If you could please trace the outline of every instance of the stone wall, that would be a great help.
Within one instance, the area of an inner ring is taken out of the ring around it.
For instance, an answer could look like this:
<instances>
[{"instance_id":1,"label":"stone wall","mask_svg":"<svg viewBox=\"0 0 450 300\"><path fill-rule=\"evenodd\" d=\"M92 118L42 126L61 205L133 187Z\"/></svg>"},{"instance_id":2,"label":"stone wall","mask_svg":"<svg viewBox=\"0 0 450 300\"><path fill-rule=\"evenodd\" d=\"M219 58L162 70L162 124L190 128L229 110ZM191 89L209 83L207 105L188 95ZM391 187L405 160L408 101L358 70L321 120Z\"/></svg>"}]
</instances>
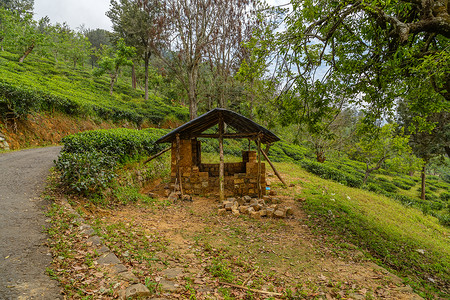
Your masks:
<instances>
[{"instance_id":1,"label":"stone wall","mask_svg":"<svg viewBox=\"0 0 450 300\"><path fill-rule=\"evenodd\" d=\"M200 161L201 154L199 141L193 140L180 140L180 160L179 164L182 181L183 192L192 195L219 195L219 164L202 164ZM246 195L253 196L257 196L258 192L258 169L257 156L255 151L242 151L243 162L231 163L225 163L224 166L225 179L224 184L226 196L241 196ZM172 145L171 176L172 183L176 183L176 174L177 170L176 163L176 144L175 141ZM265 169L265 164L261 162L261 176L260 178L262 195L266 193Z\"/></svg>"}]
</instances>

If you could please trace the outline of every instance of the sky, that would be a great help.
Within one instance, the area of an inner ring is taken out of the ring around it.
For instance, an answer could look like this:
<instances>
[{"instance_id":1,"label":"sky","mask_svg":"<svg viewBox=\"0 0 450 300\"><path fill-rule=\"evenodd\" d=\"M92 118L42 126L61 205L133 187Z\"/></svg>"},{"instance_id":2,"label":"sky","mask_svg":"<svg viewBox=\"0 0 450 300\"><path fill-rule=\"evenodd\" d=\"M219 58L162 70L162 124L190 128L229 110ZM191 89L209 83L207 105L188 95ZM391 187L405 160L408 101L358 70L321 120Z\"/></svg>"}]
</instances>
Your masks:
<instances>
[{"instance_id":1,"label":"sky","mask_svg":"<svg viewBox=\"0 0 450 300\"><path fill-rule=\"evenodd\" d=\"M34 18L38 20L43 17L48 16L52 24L65 22L69 25L71 29L77 29L80 25L84 24L85 28L94 29L100 28L107 30L111 30L111 23L109 19L105 14L109 7L110 0L34 0ZM268 0L268 3L274 5L287 3L290 0Z\"/></svg>"},{"instance_id":2,"label":"sky","mask_svg":"<svg viewBox=\"0 0 450 300\"><path fill-rule=\"evenodd\" d=\"M71 29L76 29L83 24L86 28L95 29L99 28L107 30L111 30L111 23L109 19L105 14L109 7L110 0L34 0L34 18L37 20L48 15L52 24L65 22L69 25Z\"/></svg>"}]
</instances>

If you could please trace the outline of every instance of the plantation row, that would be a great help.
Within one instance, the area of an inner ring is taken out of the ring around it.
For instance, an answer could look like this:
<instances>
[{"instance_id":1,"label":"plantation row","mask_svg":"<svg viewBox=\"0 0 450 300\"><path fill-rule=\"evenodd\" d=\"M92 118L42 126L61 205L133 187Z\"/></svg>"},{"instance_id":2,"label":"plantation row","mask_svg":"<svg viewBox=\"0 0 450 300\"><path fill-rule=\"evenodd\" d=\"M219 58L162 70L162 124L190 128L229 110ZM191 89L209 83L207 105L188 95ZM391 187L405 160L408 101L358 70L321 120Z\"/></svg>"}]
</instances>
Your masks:
<instances>
[{"instance_id":1,"label":"plantation row","mask_svg":"<svg viewBox=\"0 0 450 300\"><path fill-rule=\"evenodd\" d=\"M90 131L68 136L63 139L64 147L58 162L58 168L63 171L62 180L74 190L82 193L97 192L107 187L108 182L112 180L114 167L118 164L153 154L161 150L164 145L156 145L154 142L169 131L160 129L146 129L141 131L126 129L115 129L111 130L104 130ZM294 162L299 164L306 170L325 179L329 179L350 187L360 188L384 195L400 202L406 206L411 206L421 209L424 213L432 215L439 219L442 224L450 226L449 204L450 200L450 184L431 176L427 180L427 200L421 200L419 178L398 174L390 174L385 170L381 169L376 172L377 176L372 175L364 185L363 181L365 164L343 158L338 160L321 163L311 160L313 153L302 146L289 144L285 142L278 142L270 147L269 158L274 161L281 162ZM248 141L224 140L224 153L240 157L242 149L248 149ZM211 139L203 141L202 152L218 153L218 141ZM250 145L254 150L254 145Z\"/></svg>"},{"instance_id":2,"label":"plantation row","mask_svg":"<svg viewBox=\"0 0 450 300\"><path fill-rule=\"evenodd\" d=\"M58 111L66 114L80 116L95 116L106 120L119 121L129 121L139 126L146 122L157 125L161 124L165 120L175 120L186 121L188 117L188 110L183 107L165 103L163 99L154 94L149 101L142 100L142 92L132 89L122 82L117 83L117 93L112 96L108 94L106 78L96 78L87 71L74 71L69 69L64 65L59 65L45 59L31 60L26 64L19 64L15 61L16 57L8 52L2 52L0 56L0 101L0 118L25 118L28 114L38 111Z\"/></svg>"}]
</instances>

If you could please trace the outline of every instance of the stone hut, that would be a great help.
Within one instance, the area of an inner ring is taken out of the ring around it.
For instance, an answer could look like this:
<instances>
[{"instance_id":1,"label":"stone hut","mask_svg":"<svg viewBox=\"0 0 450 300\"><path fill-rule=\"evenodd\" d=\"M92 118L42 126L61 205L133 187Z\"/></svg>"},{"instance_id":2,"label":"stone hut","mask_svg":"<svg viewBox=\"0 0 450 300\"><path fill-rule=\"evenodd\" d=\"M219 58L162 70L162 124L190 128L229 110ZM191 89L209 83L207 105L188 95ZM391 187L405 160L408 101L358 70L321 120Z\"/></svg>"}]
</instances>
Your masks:
<instances>
[{"instance_id":1,"label":"stone hut","mask_svg":"<svg viewBox=\"0 0 450 300\"><path fill-rule=\"evenodd\" d=\"M262 154L273 168L267 156L261 148L261 144L270 144L280 140L276 135L246 117L229 110L216 108L189 122L179 127L156 141L158 143L171 143L171 181L183 194L198 195L219 194L221 201L226 196L241 196L246 195L260 197L266 193L265 164L261 162ZM244 138L256 142L257 151L242 151L242 162L230 163L225 163L223 155L223 139L241 139ZM216 164L206 164L201 161L201 142L197 138L215 138L219 140L219 150L220 162ZM209 129L217 126L215 133L204 133Z\"/></svg>"}]
</instances>

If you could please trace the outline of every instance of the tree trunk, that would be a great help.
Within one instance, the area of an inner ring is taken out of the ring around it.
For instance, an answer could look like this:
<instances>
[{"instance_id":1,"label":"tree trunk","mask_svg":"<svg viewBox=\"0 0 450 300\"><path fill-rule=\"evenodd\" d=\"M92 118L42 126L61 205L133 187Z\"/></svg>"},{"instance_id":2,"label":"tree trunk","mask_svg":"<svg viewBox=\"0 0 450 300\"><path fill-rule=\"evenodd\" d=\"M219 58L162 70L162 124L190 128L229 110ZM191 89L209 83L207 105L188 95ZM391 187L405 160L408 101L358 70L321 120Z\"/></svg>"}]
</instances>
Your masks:
<instances>
[{"instance_id":1,"label":"tree trunk","mask_svg":"<svg viewBox=\"0 0 450 300\"><path fill-rule=\"evenodd\" d=\"M110 76L111 80L110 85L110 94L112 97L113 93L113 89L115 81L116 75L112 74Z\"/></svg>"},{"instance_id":2,"label":"tree trunk","mask_svg":"<svg viewBox=\"0 0 450 300\"><path fill-rule=\"evenodd\" d=\"M150 55L152 55L148 52L149 53L145 53L145 57L144 61L145 67L145 100L148 100L148 90L149 86L148 81L149 65Z\"/></svg>"},{"instance_id":3,"label":"tree trunk","mask_svg":"<svg viewBox=\"0 0 450 300\"><path fill-rule=\"evenodd\" d=\"M35 46L34 42L24 53L22 56L21 58L20 56L19 63L23 63L24 59L32 52Z\"/></svg>"},{"instance_id":4,"label":"tree trunk","mask_svg":"<svg viewBox=\"0 0 450 300\"><path fill-rule=\"evenodd\" d=\"M425 163L422 169L421 176L421 199L424 200L425 200L425 189L426 173L425 175L426 170L426 166Z\"/></svg>"},{"instance_id":5,"label":"tree trunk","mask_svg":"<svg viewBox=\"0 0 450 300\"><path fill-rule=\"evenodd\" d=\"M190 120L197 118L198 106L196 94L197 76L198 70L198 66L193 66L190 71L188 75L188 85L189 89L188 92L189 106L189 110Z\"/></svg>"},{"instance_id":6,"label":"tree trunk","mask_svg":"<svg viewBox=\"0 0 450 300\"><path fill-rule=\"evenodd\" d=\"M220 112L219 119L219 125L218 123L219 131L219 155L220 159L219 170L219 196L221 203L224 199L224 158L223 143L224 123L223 118L221 113Z\"/></svg>"},{"instance_id":7,"label":"tree trunk","mask_svg":"<svg viewBox=\"0 0 450 300\"><path fill-rule=\"evenodd\" d=\"M136 89L136 80L135 65L133 61L132 68L132 88L135 89Z\"/></svg>"}]
</instances>

